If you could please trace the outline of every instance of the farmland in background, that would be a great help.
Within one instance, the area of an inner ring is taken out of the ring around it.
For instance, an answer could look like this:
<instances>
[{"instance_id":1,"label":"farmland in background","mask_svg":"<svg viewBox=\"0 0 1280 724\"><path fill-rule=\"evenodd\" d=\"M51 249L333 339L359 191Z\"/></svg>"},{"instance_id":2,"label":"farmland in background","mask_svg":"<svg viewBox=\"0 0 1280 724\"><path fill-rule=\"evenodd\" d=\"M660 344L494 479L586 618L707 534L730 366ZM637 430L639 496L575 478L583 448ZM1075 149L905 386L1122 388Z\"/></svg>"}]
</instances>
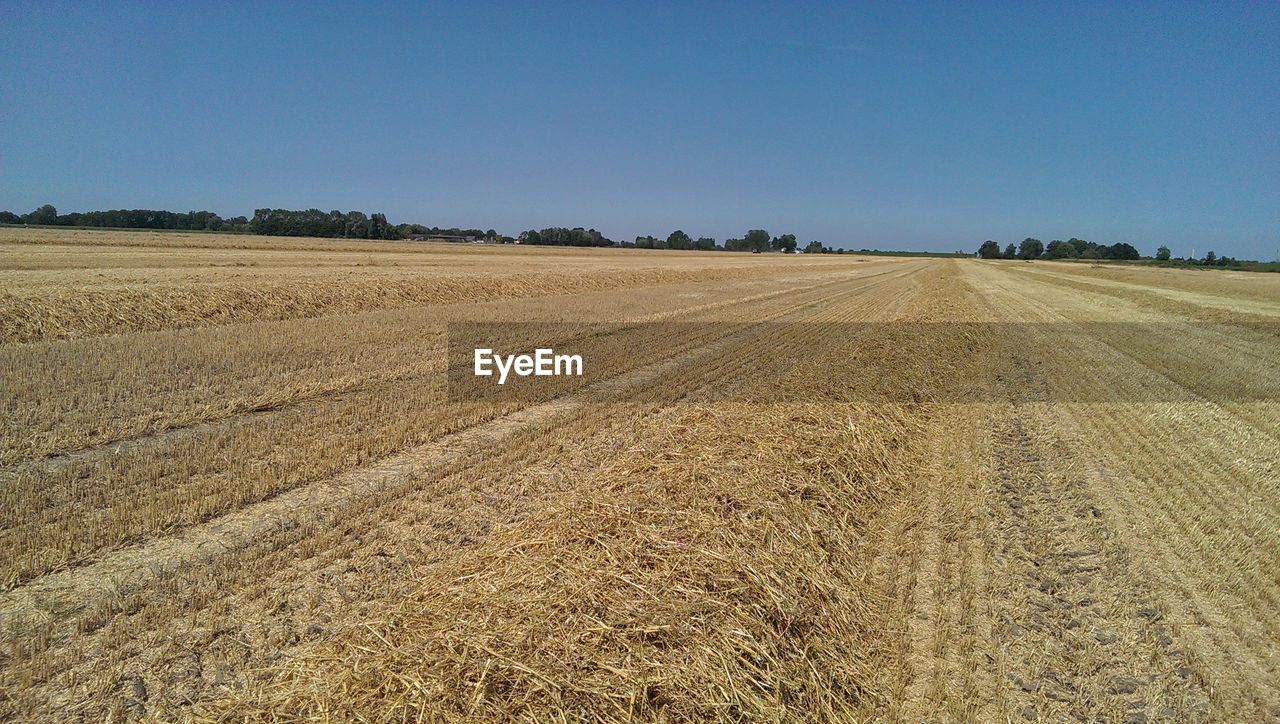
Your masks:
<instances>
[{"instance_id":1,"label":"farmland in background","mask_svg":"<svg viewBox=\"0 0 1280 724\"><path fill-rule=\"evenodd\" d=\"M17 719L254 718L286 714L336 718L733 719L1265 719L1280 716L1280 467L1280 277L1239 273L958 259L504 247L40 229L1 229L0 258L0 716ZM468 400L447 394L448 324L493 320L587 327L606 339L590 362L605 378L543 399Z\"/></svg>"}]
</instances>

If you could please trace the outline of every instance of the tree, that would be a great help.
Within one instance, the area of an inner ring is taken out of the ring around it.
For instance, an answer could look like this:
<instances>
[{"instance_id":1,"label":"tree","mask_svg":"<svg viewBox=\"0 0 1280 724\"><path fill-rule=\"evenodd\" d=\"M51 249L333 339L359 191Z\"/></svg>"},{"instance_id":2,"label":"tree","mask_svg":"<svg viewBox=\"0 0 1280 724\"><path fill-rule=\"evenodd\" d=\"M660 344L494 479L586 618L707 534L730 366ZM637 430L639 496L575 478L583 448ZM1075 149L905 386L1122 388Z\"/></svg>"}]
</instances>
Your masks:
<instances>
[{"instance_id":1,"label":"tree","mask_svg":"<svg viewBox=\"0 0 1280 724\"><path fill-rule=\"evenodd\" d=\"M23 223L38 225L54 225L58 223L58 214L56 209L53 205L45 204L34 211L22 217Z\"/></svg>"},{"instance_id":2,"label":"tree","mask_svg":"<svg viewBox=\"0 0 1280 724\"><path fill-rule=\"evenodd\" d=\"M525 243L547 245L578 246L582 247L591 246L613 246L616 242L605 237L595 229L585 229L581 227L568 228L562 227L551 227L536 231L530 230L521 235ZM468 235L481 235L477 233Z\"/></svg>"},{"instance_id":3,"label":"tree","mask_svg":"<svg viewBox=\"0 0 1280 724\"><path fill-rule=\"evenodd\" d=\"M351 211L344 214L337 210L326 212L317 209L297 210L260 208L255 210L254 216L247 224L248 230L260 235L290 236L337 237L357 239L396 239L401 237L401 227L390 224L384 215L376 213L370 216L358 211ZM199 214L208 212L192 212L183 216L190 217L189 226L173 226L169 212L144 212L157 218L144 218L136 221L146 228L197 228L200 223L210 224L210 219L201 220Z\"/></svg>"},{"instance_id":4,"label":"tree","mask_svg":"<svg viewBox=\"0 0 1280 724\"><path fill-rule=\"evenodd\" d=\"M1043 242L1037 239L1029 237L1023 240L1020 245L1017 254L1018 258L1028 260L1039 258L1043 254L1044 250Z\"/></svg>"},{"instance_id":5,"label":"tree","mask_svg":"<svg viewBox=\"0 0 1280 724\"><path fill-rule=\"evenodd\" d=\"M685 250L693 248L693 241L689 235L682 230L676 230L668 236L666 243L667 249L680 249Z\"/></svg>"},{"instance_id":6,"label":"tree","mask_svg":"<svg viewBox=\"0 0 1280 724\"><path fill-rule=\"evenodd\" d=\"M774 238L770 242L771 249L788 253L793 253L797 246L797 241L794 234L784 234L784 235Z\"/></svg>"},{"instance_id":7,"label":"tree","mask_svg":"<svg viewBox=\"0 0 1280 724\"><path fill-rule=\"evenodd\" d=\"M1171 250L1166 246L1160 246L1157 250L1155 257L1156 260L1161 261L1168 261L1171 257Z\"/></svg>"},{"instance_id":8,"label":"tree","mask_svg":"<svg viewBox=\"0 0 1280 724\"><path fill-rule=\"evenodd\" d=\"M1009 243L1005 248L1003 253L1003 257L1007 259L1013 259L1017 258L1017 247L1014 243Z\"/></svg>"},{"instance_id":9,"label":"tree","mask_svg":"<svg viewBox=\"0 0 1280 724\"><path fill-rule=\"evenodd\" d=\"M1073 237L1067 243L1071 244L1075 251L1075 257L1083 257L1089 248L1096 248L1097 244L1088 241Z\"/></svg>"},{"instance_id":10,"label":"tree","mask_svg":"<svg viewBox=\"0 0 1280 724\"><path fill-rule=\"evenodd\" d=\"M803 251L805 254L820 254L824 252L823 244L817 240L813 240L807 244Z\"/></svg>"},{"instance_id":11,"label":"tree","mask_svg":"<svg viewBox=\"0 0 1280 724\"><path fill-rule=\"evenodd\" d=\"M1075 245L1068 241L1054 240L1049 243L1045 254L1047 258L1059 259L1064 258L1072 258L1078 255Z\"/></svg>"},{"instance_id":12,"label":"tree","mask_svg":"<svg viewBox=\"0 0 1280 724\"><path fill-rule=\"evenodd\" d=\"M1142 257L1136 248L1127 243L1120 242L1105 248L1103 256L1105 258L1121 260L1136 260Z\"/></svg>"},{"instance_id":13,"label":"tree","mask_svg":"<svg viewBox=\"0 0 1280 724\"><path fill-rule=\"evenodd\" d=\"M373 239L398 239L400 237L396 229L389 223L384 214L380 213L376 213L371 215L368 238Z\"/></svg>"},{"instance_id":14,"label":"tree","mask_svg":"<svg viewBox=\"0 0 1280 724\"><path fill-rule=\"evenodd\" d=\"M369 225L369 219L365 213L357 211L350 211L340 217L341 229L341 235L345 238L367 238Z\"/></svg>"},{"instance_id":15,"label":"tree","mask_svg":"<svg viewBox=\"0 0 1280 724\"><path fill-rule=\"evenodd\" d=\"M765 230L759 229L748 230L743 239L747 251L768 251L772 236Z\"/></svg>"},{"instance_id":16,"label":"tree","mask_svg":"<svg viewBox=\"0 0 1280 724\"><path fill-rule=\"evenodd\" d=\"M22 223L21 217L14 213L9 211L0 211L0 224L18 224Z\"/></svg>"},{"instance_id":17,"label":"tree","mask_svg":"<svg viewBox=\"0 0 1280 724\"><path fill-rule=\"evenodd\" d=\"M999 245L993 240L986 240L980 247L978 251L979 257L985 259L993 259L1000 258L1001 252Z\"/></svg>"},{"instance_id":18,"label":"tree","mask_svg":"<svg viewBox=\"0 0 1280 724\"><path fill-rule=\"evenodd\" d=\"M1203 263L1206 265L1211 265L1215 264L1217 259L1216 254L1213 250L1209 250L1204 258Z\"/></svg>"},{"instance_id":19,"label":"tree","mask_svg":"<svg viewBox=\"0 0 1280 724\"><path fill-rule=\"evenodd\" d=\"M715 239L711 237L699 237L695 243L696 248L702 250L714 250L717 248Z\"/></svg>"}]
</instances>

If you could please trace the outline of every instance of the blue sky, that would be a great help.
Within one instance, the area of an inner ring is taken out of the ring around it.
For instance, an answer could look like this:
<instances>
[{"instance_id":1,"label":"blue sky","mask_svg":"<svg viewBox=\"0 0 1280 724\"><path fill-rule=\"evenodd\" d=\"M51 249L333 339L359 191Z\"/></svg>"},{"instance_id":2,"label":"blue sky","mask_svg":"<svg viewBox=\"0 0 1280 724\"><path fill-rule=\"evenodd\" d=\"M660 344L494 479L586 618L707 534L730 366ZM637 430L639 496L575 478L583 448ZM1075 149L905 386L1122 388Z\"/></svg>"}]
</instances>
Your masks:
<instances>
[{"instance_id":1,"label":"blue sky","mask_svg":"<svg viewBox=\"0 0 1280 724\"><path fill-rule=\"evenodd\" d=\"M7 1L0 26L0 208L24 212L48 201L64 212L106 208L210 209L230 217L261 206L382 211L394 222L493 227L508 233L552 225L595 227L615 239L683 230L722 239L758 227L851 248L974 249L986 237L1005 243L1027 236L1130 242L1148 254L1164 242L1180 255L1192 249L1270 260L1280 246L1280 3L1233 4L1160 2L899 4L686 3L379 3L366 7L328 3L30 3Z\"/></svg>"}]
</instances>

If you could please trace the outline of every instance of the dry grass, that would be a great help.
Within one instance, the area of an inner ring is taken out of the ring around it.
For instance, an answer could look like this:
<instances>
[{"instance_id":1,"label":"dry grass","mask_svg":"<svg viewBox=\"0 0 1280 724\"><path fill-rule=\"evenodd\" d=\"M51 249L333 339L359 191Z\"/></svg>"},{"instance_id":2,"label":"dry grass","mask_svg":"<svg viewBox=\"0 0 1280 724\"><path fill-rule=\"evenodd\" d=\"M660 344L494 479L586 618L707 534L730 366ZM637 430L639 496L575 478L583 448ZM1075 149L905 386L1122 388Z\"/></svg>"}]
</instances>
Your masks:
<instances>
[{"instance_id":1,"label":"dry grass","mask_svg":"<svg viewBox=\"0 0 1280 724\"><path fill-rule=\"evenodd\" d=\"M1280 457L1280 411L1267 373L1276 358L1272 287L1219 275L1028 264L380 244L187 235L12 230L0 242L4 381L0 386L0 569L10 590L0 595L0 715L17 719L250 718L489 720L772 720L1084 718L1267 718L1280 703L1267 663L1280 651L1279 587L1265 568L1280 552L1275 460ZM612 371L595 396L559 391L543 399L460 404L443 399L444 324L489 319L605 324L596 362ZM916 335L912 326L854 324L881 321L1054 323L1044 327L957 326L952 336ZM1176 333L1160 335L1095 321L1161 323ZM1065 399L1110 390L1120 402L1068 403ZM932 404L933 394L960 388L966 404ZM662 321L707 323L664 335Z\"/></svg>"},{"instance_id":2,"label":"dry grass","mask_svg":"<svg viewBox=\"0 0 1280 724\"><path fill-rule=\"evenodd\" d=\"M778 719L803 712L822 718L845 718L866 705L869 665L859 643L866 635L867 604L856 546L866 522L856 516L884 484L882 464L893 457L886 445L910 428L906 419L859 418L857 425L825 409L692 408L664 422L672 436L658 448L637 447L581 480L573 495L518 525L501 530L463 559L434 570L419 582L419 590L387 613L317 650L299 653L286 676L240 700L240 713L274 711L348 718L376 710L389 717L534 717L551 709L571 716ZM800 445L770 434L779 427L813 429Z\"/></svg>"},{"instance_id":3,"label":"dry grass","mask_svg":"<svg viewBox=\"0 0 1280 724\"><path fill-rule=\"evenodd\" d=\"M445 322L462 318L623 319L708 314L748 297L760 306L752 314L822 294L834 266L798 280L789 267L758 269L740 285L663 283L627 292L584 292L543 301L534 296L499 304L430 306L284 322L262 321L211 328L197 332L174 331L11 346L0 349L0 357L9 371L0 399L15 412L3 426L4 508L0 538L13 553L3 564L3 581L10 586L110 549L199 522L368 461L509 412L509 406L445 405L442 378ZM596 364L620 371L665 355L692 340L669 339L645 344L640 355L629 349Z\"/></svg>"},{"instance_id":4,"label":"dry grass","mask_svg":"<svg viewBox=\"0 0 1280 724\"><path fill-rule=\"evenodd\" d=\"M22 342L337 315L376 310L550 296L613 289L630 289L683 282L756 278L834 267L830 261L798 258L760 260L749 255L647 253L613 249L570 250L448 244L332 242L217 235L164 235L141 232L54 232L47 230L0 229L0 342Z\"/></svg>"},{"instance_id":5,"label":"dry grass","mask_svg":"<svg viewBox=\"0 0 1280 724\"><path fill-rule=\"evenodd\" d=\"M609 270L598 272L521 272L510 266L507 274L421 276L410 271L406 276L340 275L312 279L284 278L287 271L244 281L229 279L195 285L186 280L169 283L162 272L137 285L66 287L29 294L7 293L0 296L0 341L28 342L131 332L205 327L263 320L283 320L432 305L469 303L500 299L519 299L615 288L623 289L714 278L731 278L753 274L757 270Z\"/></svg>"},{"instance_id":6,"label":"dry grass","mask_svg":"<svg viewBox=\"0 0 1280 724\"><path fill-rule=\"evenodd\" d=\"M575 481L568 493L538 514L497 532L451 565L433 569L402 602L377 619L351 627L339 638L297 652L280 676L230 702L236 715L290 711L312 716L416 718L535 719L552 710L570 718L634 718L783 720L799 716L832 720L855 718L881 704L867 647L875 583L867 579L863 542L875 525L874 512L908 472L932 415L928 406L891 404L720 404L676 408L647 426L640 443ZM803 374L755 381L777 395L857 382L851 375L897 373L897 358L852 358L839 340L794 339L815 359ZM914 300L905 314L916 320L946 297ZM888 336L867 347L912 345L888 326L874 329ZM945 350L936 348L906 357L923 360Z\"/></svg>"},{"instance_id":7,"label":"dry grass","mask_svg":"<svg viewBox=\"0 0 1280 724\"><path fill-rule=\"evenodd\" d=\"M1276 461L1280 456L1280 395L1275 385L1276 320L1260 327L1249 304L1241 304L1242 312L1227 315L1217 324L1184 324L1176 336L1149 334L1080 335L1055 346L1065 374L1045 379L1052 395L1060 395L1064 381L1086 369L1102 373L1117 402L1055 405L1056 422L1074 446L1096 451L1096 459L1079 463L1080 473L1105 519L1109 520L1149 597L1146 609L1159 612L1157 641L1173 640L1161 646L1169 670L1196 680L1214 696L1192 715L1252 719L1273 717L1280 708L1280 695L1270 663L1280 649L1279 586L1265 568L1280 555L1280 538L1275 523L1280 517ZM1006 278L995 302L1009 308L1022 308L1033 295L1046 306L1032 312L1047 321L1078 320L1121 322L1160 314L1150 297L1134 297L1125 288L1095 287L1090 291ZM1165 302L1166 318L1204 318L1187 311L1181 302ZM1259 392L1257 401L1237 401L1228 392L1253 388ZM1143 402L1158 391L1163 401Z\"/></svg>"}]
</instances>

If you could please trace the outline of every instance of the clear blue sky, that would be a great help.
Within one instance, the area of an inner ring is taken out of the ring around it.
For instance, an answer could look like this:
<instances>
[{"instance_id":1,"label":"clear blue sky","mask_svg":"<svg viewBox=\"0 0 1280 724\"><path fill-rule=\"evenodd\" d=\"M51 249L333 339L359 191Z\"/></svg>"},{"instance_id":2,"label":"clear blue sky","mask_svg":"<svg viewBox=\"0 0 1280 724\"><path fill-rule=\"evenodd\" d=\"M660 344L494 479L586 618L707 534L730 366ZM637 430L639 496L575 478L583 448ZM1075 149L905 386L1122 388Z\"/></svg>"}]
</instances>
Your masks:
<instances>
[{"instance_id":1,"label":"clear blue sky","mask_svg":"<svg viewBox=\"0 0 1280 724\"><path fill-rule=\"evenodd\" d=\"M974 249L986 237L1005 243L1029 236L1129 242L1150 254L1157 245L1271 259L1280 245L1280 3L968 3L913 5L884 2L842 7L780 3L381 3L371 7L325 3L31 3L6 0L0 25L0 207L24 213L47 201L63 212L107 208L209 209L231 217L261 206L382 211L394 222L493 227L508 233L551 225L595 227L615 239L683 230L724 239L755 227L852 248Z\"/></svg>"}]
</instances>

